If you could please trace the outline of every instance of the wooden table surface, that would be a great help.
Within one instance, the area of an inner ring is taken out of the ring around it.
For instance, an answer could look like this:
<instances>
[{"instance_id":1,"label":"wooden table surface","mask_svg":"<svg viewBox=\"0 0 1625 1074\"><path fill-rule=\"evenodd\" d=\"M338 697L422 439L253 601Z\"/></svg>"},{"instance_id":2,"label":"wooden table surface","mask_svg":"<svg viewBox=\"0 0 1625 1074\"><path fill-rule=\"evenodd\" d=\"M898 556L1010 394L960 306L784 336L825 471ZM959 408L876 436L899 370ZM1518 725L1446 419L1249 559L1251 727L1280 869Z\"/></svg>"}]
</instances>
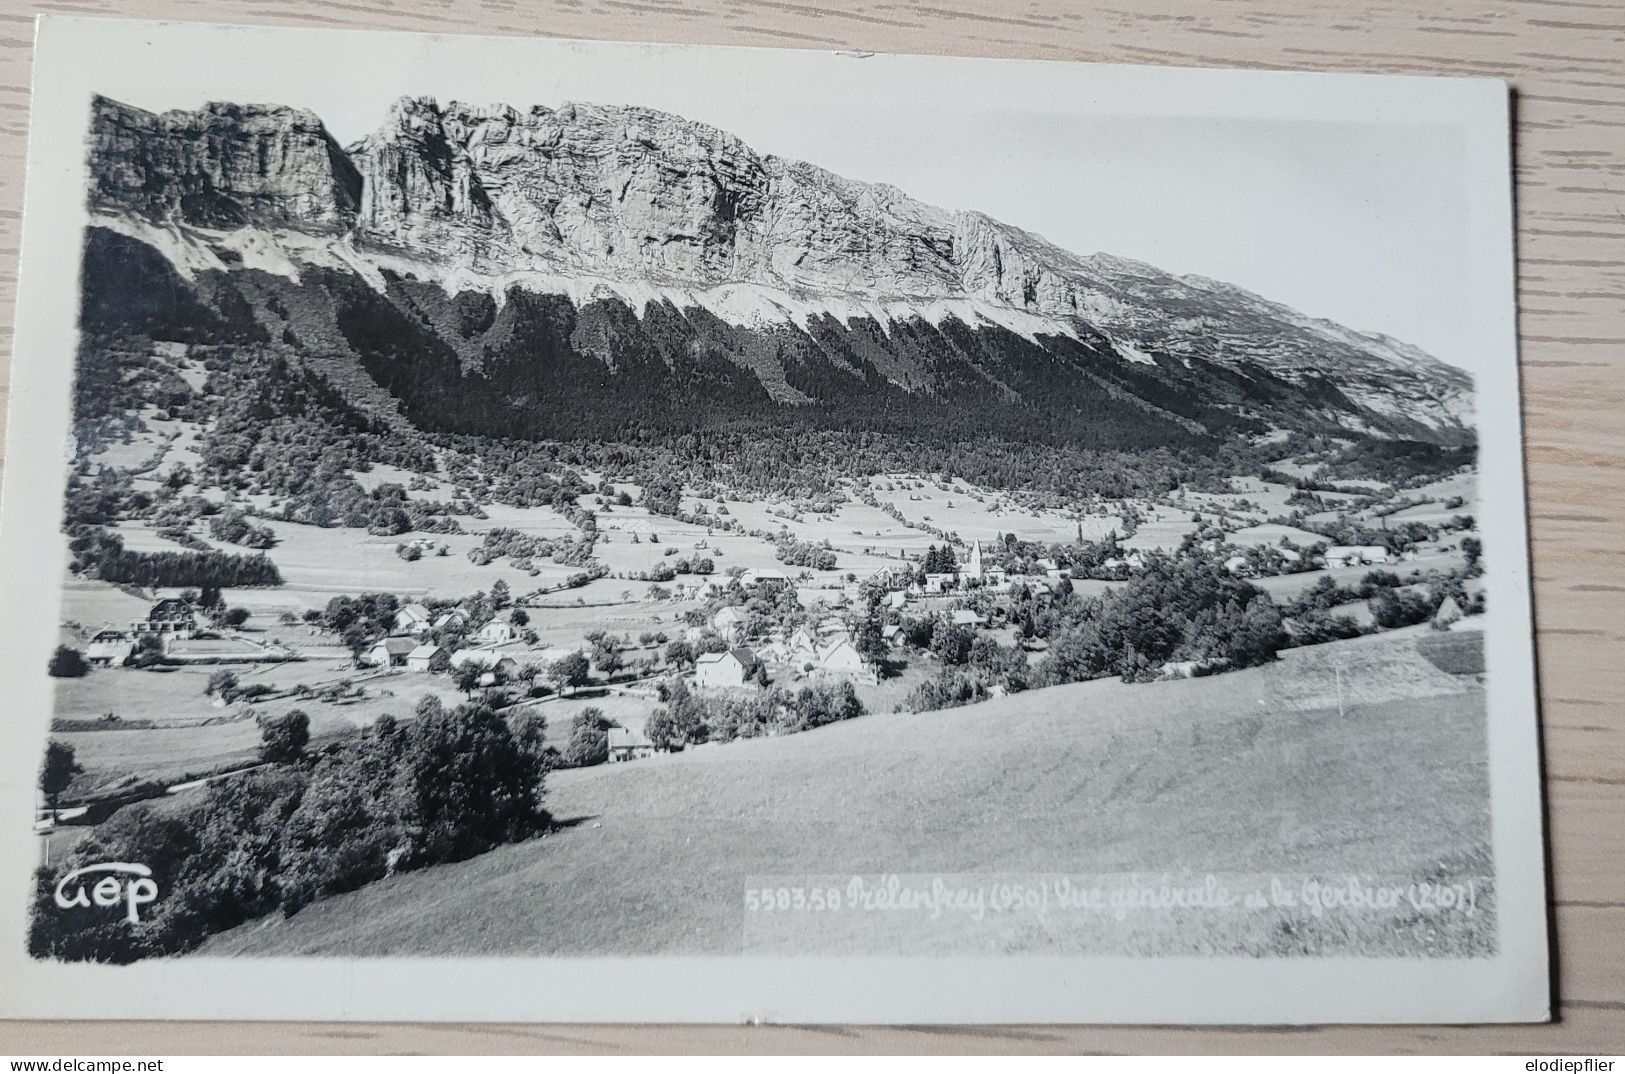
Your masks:
<instances>
[{"instance_id":1,"label":"wooden table surface","mask_svg":"<svg viewBox=\"0 0 1625 1074\"><path fill-rule=\"evenodd\" d=\"M1233 66L1502 77L1515 87L1517 212L1523 380L1547 798L1553 876L1558 1023L1546 1026L1244 1030L1047 1027L1015 1029L89 1023L0 1023L0 1052L21 1055L247 1053L755 1051L1420 1052L1625 1052L1625 655L1620 649L1625 581L1625 0L1432 0L1374 3L1357 0L927 0L921 3L854 0L302 0L0 0L0 305L8 354L22 202L33 16L45 11L233 22L1062 59L1208 67Z\"/></svg>"}]
</instances>

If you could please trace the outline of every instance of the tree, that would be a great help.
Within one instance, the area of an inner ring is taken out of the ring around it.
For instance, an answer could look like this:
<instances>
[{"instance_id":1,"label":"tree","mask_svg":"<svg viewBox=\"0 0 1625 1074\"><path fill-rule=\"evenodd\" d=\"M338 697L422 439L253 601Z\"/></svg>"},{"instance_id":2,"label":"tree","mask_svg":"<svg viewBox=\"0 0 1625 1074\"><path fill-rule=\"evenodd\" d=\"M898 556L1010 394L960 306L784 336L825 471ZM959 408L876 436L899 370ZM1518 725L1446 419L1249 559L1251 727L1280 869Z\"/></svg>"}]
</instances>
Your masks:
<instances>
[{"instance_id":1,"label":"tree","mask_svg":"<svg viewBox=\"0 0 1625 1074\"><path fill-rule=\"evenodd\" d=\"M518 742L504 718L485 704L463 704L451 711L432 711L407 725L395 784L403 834L404 862L407 866L465 859L501 844L530 836L549 820L541 805L543 775L540 754Z\"/></svg>"},{"instance_id":2,"label":"tree","mask_svg":"<svg viewBox=\"0 0 1625 1074\"><path fill-rule=\"evenodd\" d=\"M485 672L484 666L472 659L459 665L454 672L454 681L457 688L467 696L471 697L473 693L479 686Z\"/></svg>"},{"instance_id":3,"label":"tree","mask_svg":"<svg viewBox=\"0 0 1625 1074\"><path fill-rule=\"evenodd\" d=\"M586 655L578 651L573 651L552 662L547 670L548 679L554 683L561 694L567 689L572 690L589 682L590 666Z\"/></svg>"},{"instance_id":4,"label":"tree","mask_svg":"<svg viewBox=\"0 0 1625 1074\"><path fill-rule=\"evenodd\" d=\"M661 684L661 694L667 705L656 710L645 723L644 733L658 749L669 750L706 741L707 731L700 705L693 696L685 680L680 677L672 677Z\"/></svg>"},{"instance_id":5,"label":"tree","mask_svg":"<svg viewBox=\"0 0 1625 1074\"><path fill-rule=\"evenodd\" d=\"M490 591L490 599L493 608L499 610L508 606L511 601L511 591L504 579L498 578L493 584Z\"/></svg>"},{"instance_id":6,"label":"tree","mask_svg":"<svg viewBox=\"0 0 1625 1074\"><path fill-rule=\"evenodd\" d=\"M82 655L78 650L65 645L59 645L54 651L48 663L48 673L51 677L66 678L82 677L88 673L89 668Z\"/></svg>"},{"instance_id":7,"label":"tree","mask_svg":"<svg viewBox=\"0 0 1625 1074\"><path fill-rule=\"evenodd\" d=\"M852 645L865 660L877 666L884 665L890 652L880 624L876 616L870 615L862 618L852 636Z\"/></svg>"},{"instance_id":8,"label":"tree","mask_svg":"<svg viewBox=\"0 0 1625 1074\"><path fill-rule=\"evenodd\" d=\"M572 720L568 739L562 754L563 762L569 767L586 767L604 763L608 757L607 730L614 725L595 707L587 707Z\"/></svg>"},{"instance_id":9,"label":"tree","mask_svg":"<svg viewBox=\"0 0 1625 1074\"><path fill-rule=\"evenodd\" d=\"M1459 544L1465 557L1466 573L1468 577L1475 577L1482 572L1481 562L1482 550L1482 542L1475 536L1465 536Z\"/></svg>"},{"instance_id":10,"label":"tree","mask_svg":"<svg viewBox=\"0 0 1625 1074\"><path fill-rule=\"evenodd\" d=\"M938 620L933 631L930 646L932 653L945 665L962 665L968 660L975 637L975 633L966 627L955 625L945 617Z\"/></svg>"},{"instance_id":11,"label":"tree","mask_svg":"<svg viewBox=\"0 0 1625 1074\"><path fill-rule=\"evenodd\" d=\"M1403 590L1385 590L1372 599L1369 604L1375 622L1382 629L1394 629L1423 622L1431 618L1437 605L1426 594Z\"/></svg>"},{"instance_id":12,"label":"tree","mask_svg":"<svg viewBox=\"0 0 1625 1074\"><path fill-rule=\"evenodd\" d=\"M522 608L517 608L510 614L510 622L516 627L526 627L530 622L530 617L527 611Z\"/></svg>"},{"instance_id":13,"label":"tree","mask_svg":"<svg viewBox=\"0 0 1625 1074\"><path fill-rule=\"evenodd\" d=\"M77 762L73 746L52 739L48 744L40 778L40 788L51 810L53 823L57 817L58 803L61 795L71 784L74 776L84 770Z\"/></svg>"},{"instance_id":14,"label":"tree","mask_svg":"<svg viewBox=\"0 0 1625 1074\"><path fill-rule=\"evenodd\" d=\"M236 672L224 669L213 672L207 682L205 692L207 696L217 696L228 703L237 695L239 684L239 679Z\"/></svg>"},{"instance_id":15,"label":"tree","mask_svg":"<svg viewBox=\"0 0 1625 1074\"><path fill-rule=\"evenodd\" d=\"M242 627L250 617L250 612L245 608L239 606L228 609L222 617L222 622L229 627L236 628Z\"/></svg>"},{"instance_id":16,"label":"tree","mask_svg":"<svg viewBox=\"0 0 1625 1074\"><path fill-rule=\"evenodd\" d=\"M593 643L592 662L605 676L613 676L624 664L618 640L602 634Z\"/></svg>"},{"instance_id":17,"label":"tree","mask_svg":"<svg viewBox=\"0 0 1625 1074\"><path fill-rule=\"evenodd\" d=\"M303 710L294 709L281 716L261 714L257 720L261 733L260 757L264 762L278 764L291 763L301 759L310 739L308 715Z\"/></svg>"}]
</instances>

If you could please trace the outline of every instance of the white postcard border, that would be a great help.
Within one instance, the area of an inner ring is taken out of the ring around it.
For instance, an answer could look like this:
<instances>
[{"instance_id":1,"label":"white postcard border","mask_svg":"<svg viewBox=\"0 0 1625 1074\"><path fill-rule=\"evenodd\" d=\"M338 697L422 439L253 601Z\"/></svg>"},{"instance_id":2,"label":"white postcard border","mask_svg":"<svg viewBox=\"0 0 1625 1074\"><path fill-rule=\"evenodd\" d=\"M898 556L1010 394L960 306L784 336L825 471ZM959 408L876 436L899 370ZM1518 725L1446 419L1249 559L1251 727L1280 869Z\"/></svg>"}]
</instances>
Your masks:
<instances>
[{"instance_id":1,"label":"white postcard border","mask_svg":"<svg viewBox=\"0 0 1625 1074\"><path fill-rule=\"evenodd\" d=\"M509 1021L1317 1023L1539 1021L1549 1017L1547 917L1517 365L1507 90L1502 81L1144 68L1038 62L421 35L387 32L215 27L47 16L39 24L0 538L6 609L0 628L10 702L0 736L0 862L0 1017ZM916 86L972 86L1014 101L1044 99L1125 112L1388 121L1459 126L1465 139L1473 291L1479 302L1478 344L1496 373L1477 377L1482 524L1492 599L1487 632L1489 759L1500 950L1484 959L1293 958L615 959L179 958L120 967L36 962L23 949L35 851L32 837L15 818L32 814L37 766L50 719L49 680L42 674L53 640L66 553L60 527L85 191L84 135L90 98L113 74L140 71L197 88L197 101L229 96L233 68L246 64L411 63L545 63L550 54L595 49L648 80L787 78L815 87L829 79L902 77Z\"/></svg>"}]
</instances>

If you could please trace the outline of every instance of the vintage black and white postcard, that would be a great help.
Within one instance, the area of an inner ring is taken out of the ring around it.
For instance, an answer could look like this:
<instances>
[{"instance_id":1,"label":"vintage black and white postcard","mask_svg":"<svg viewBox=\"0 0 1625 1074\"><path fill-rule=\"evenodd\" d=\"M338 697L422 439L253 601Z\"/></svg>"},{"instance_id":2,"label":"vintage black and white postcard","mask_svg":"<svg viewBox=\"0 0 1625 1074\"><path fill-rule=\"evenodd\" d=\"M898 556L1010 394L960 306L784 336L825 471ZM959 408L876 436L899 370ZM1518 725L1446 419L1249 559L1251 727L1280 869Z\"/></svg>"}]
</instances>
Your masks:
<instances>
[{"instance_id":1,"label":"vintage black and white postcard","mask_svg":"<svg viewBox=\"0 0 1625 1074\"><path fill-rule=\"evenodd\" d=\"M40 27L0 550L5 582L0 1015L67 1017L1284 1023L1544 1020L1548 995L1537 737L1516 364L1506 95L1502 83L51 19Z\"/></svg>"}]
</instances>

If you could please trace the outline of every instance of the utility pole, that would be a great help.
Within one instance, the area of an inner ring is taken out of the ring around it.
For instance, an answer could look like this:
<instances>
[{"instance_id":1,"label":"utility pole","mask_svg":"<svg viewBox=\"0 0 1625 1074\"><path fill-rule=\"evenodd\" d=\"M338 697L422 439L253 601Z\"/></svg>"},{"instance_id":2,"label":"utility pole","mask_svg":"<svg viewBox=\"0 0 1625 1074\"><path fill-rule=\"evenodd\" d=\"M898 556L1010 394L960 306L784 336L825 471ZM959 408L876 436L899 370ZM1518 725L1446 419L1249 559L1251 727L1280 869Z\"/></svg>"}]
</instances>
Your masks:
<instances>
[{"instance_id":1,"label":"utility pole","mask_svg":"<svg viewBox=\"0 0 1625 1074\"><path fill-rule=\"evenodd\" d=\"M1339 662L1334 665L1334 672L1336 681L1338 701L1338 707L1340 720L1346 717L1341 673L1343 665Z\"/></svg>"}]
</instances>

